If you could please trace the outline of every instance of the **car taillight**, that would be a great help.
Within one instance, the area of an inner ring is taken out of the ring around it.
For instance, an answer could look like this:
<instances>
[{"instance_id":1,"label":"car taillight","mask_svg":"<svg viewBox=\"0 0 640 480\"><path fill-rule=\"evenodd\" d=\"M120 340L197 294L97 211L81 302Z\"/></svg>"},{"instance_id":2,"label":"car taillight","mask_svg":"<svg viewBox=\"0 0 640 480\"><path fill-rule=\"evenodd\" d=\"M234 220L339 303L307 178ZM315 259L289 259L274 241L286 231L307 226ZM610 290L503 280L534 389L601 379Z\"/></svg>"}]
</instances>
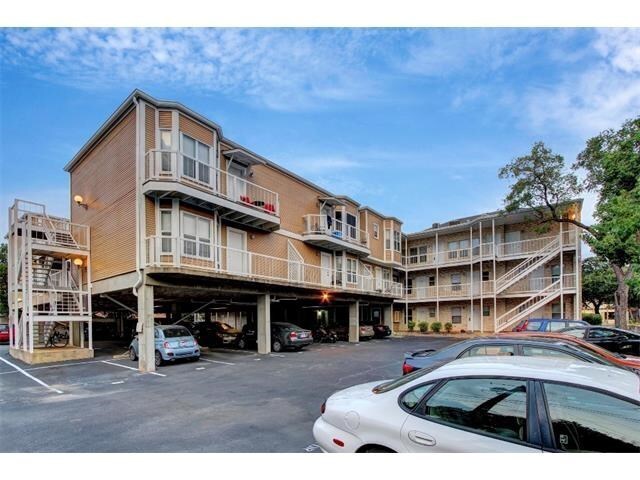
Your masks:
<instances>
[{"instance_id":1,"label":"car taillight","mask_svg":"<svg viewBox=\"0 0 640 480\"><path fill-rule=\"evenodd\" d=\"M163 344L164 348L170 348L170 346L169 342L165 341Z\"/></svg>"},{"instance_id":2,"label":"car taillight","mask_svg":"<svg viewBox=\"0 0 640 480\"><path fill-rule=\"evenodd\" d=\"M294 331L293 331L289 333L289 337L292 341L293 340L297 338L297 333Z\"/></svg>"},{"instance_id":3,"label":"car taillight","mask_svg":"<svg viewBox=\"0 0 640 480\"><path fill-rule=\"evenodd\" d=\"M326 401L321 405L321 409L320 407L321 414L324 414L326 409Z\"/></svg>"},{"instance_id":4,"label":"car taillight","mask_svg":"<svg viewBox=\"0 0 640 480\"><path fill-rule=\"evenodd\" d=\"M403 364L402 369L403 375L410 373L416 369L412 366L406 363L406 360Z\"/></svg>"},{"instance_id":5,"label":"car taillight","mask_svg":"<svg viewBox=\"0 0 640 480\"><path fill-rule=\"evenodd\" d=\"M197 340L197 339L194 338L193 341L194 341L194 345L196 346L200 345L199 344Z\"/></svg>"}]
</instances>

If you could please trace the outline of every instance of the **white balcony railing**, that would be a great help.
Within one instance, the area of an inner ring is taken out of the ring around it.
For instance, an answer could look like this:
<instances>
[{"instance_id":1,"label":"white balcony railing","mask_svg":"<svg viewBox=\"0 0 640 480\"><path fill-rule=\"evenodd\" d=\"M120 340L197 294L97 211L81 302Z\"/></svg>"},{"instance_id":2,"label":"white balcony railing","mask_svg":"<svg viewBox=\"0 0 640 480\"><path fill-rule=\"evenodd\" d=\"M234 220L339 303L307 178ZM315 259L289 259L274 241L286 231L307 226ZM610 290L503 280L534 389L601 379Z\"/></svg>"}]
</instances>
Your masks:
<instances>
[{"instance_id":1,"label":"white balcony railing","mask_svg":"<svg viewBox=\"0 0 640 480\"><path fill-rule=\"evenodd\" d=\"M403 265L410 267L430 266L469 262L473 259L477 260L481 258L492 258L495 250L496 258L507 257L515 257L528 255L536 253L545 246L556 240L558 236L554 235L518 241L495 244L491 243L486 243L469 248L417 254L403 257ZM573 228L563 233L562 240L563 247L571 246L575 246L576 238L576 230Z\"/></svg>"},{"instance_id":2,"label":"white balcony railing","mask_svg":"<svg viewBox=\"0 0 640 480\"><path fill-rule=\"evenodd\" d=\"M314 214L308 214L304 216L305 229L304 234L323 234L341 240L368 248L369 244L369 236L367 232L328 215Z\"/></svg>"},{"instance_id":3,"label":"white balcony railing","mask_svg":"<svg viewBox=\"0 0 640 480\"><path fill-rule=\"evenodd\" d=\"M240 250L182 238L153 236L146 239L147 255L146 262L148 266L178 266L220 272L238 276L277 281L298 286L353 291L374 294L383 294L401 298L403 294L403 287L400 283L350 272L339 273L334 270L287 259Z\"/></svg>"},{"instance_id":4,"label":"white balcony railing","mask_svg":"<svg viewBox=\"0 0 640 480\"><path fill-rule=\"evenodd\" d=\"M201 189L209 193L278 217L280 213L279 204L279 197L277 193L244 179L228 173L225 171L188 157L177 151L159 150L149 150L145 157L145 180L173 181Z\"/></svg>"}]
</instances>

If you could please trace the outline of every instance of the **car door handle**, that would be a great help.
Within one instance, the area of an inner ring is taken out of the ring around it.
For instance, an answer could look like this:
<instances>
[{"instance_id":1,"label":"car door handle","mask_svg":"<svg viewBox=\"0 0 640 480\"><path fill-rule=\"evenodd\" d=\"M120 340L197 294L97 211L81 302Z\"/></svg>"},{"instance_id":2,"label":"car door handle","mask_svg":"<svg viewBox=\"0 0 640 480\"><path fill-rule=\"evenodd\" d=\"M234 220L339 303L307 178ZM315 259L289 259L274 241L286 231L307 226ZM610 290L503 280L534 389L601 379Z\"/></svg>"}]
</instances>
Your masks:
<instances>
[{"instance_id":1,"label":"car door handle","mask_svg":"<svg viewBox=\"0 0 640 480\"><path fill-rule=\"evenodd\" d=\"M425 446L432 446L436 445L436 439L431 436L422 432L416 431L410 431L408 434L409 439L415 443Z\"/></svg>"}]
</instances>

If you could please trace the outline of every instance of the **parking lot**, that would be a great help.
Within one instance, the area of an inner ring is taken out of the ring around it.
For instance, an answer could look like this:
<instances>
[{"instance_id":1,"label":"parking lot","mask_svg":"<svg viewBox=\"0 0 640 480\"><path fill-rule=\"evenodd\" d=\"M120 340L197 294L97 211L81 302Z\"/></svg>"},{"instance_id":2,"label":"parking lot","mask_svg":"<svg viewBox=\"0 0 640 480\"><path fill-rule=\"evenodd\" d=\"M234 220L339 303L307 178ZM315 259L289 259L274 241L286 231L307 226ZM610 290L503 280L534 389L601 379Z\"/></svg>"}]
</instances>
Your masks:
<instances>
[{"instance_id":1,"label":"parking lot","mask_svg":"<svg viewBox=\"0 0 640 480\"><path fill-rule=\"evenodd\" d=\"M9 452L315 452L312 427L324 399L334 391L356 384L399 376L404 352L424 348L441 348L456 340L445 337L404 337L358 343L315 344L300 352L259 355L253 352L216 349L203 352L200 362L185 362L162 367L154 374L139 374L134 363L124 357L124 349L97 349L94 360L31 367L9 357L7 345L0 346L0 357L24 370L20 372L4 361L0 361L0 451Z\"/></svg>"}]
</instances>

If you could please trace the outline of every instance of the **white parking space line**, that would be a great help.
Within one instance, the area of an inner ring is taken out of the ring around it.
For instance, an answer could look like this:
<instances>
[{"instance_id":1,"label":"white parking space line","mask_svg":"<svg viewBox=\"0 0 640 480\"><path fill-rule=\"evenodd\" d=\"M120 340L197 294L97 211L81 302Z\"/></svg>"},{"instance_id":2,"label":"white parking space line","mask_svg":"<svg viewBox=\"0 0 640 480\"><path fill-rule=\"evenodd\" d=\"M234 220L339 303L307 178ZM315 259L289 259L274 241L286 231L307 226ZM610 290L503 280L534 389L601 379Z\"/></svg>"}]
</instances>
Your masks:
<instances>
[{"instance_id":1,"label":"white parking space line","mask_svg":"<svg viewBox=\"0 0 640 480\"><path fill-rule=\"evenodd\" d=\"M60 394L64 393L64 392L55 388L50 386L44 382L37 378L31 375L16 365L0 357L0 360L4 362L15 369L19 372L41 385L54 392Z\"/></svg>"},{"instance_id":2,"label":"white parking space line","mask_svg":"<svg viewBox=\"0 0 640 480\"><path fill-rule=\"evenodd\" d=\"M278 354L270 353L269 355L273 357L277 357L284 358L287 356L280 354Z\"/></svg>"},{"instance_id":3,"label":"white parking space line","mask_svg":"<svg viewBox=\"0 0 640 480\"><path fill-rule=\"evenodd\" d=\"M221 361L211 360L200 357L200 361L204 361L206 362L219 364L230 365L235 365L235 363Z\"/></svg>"},{"instance_id":4,"label":"white parking space line","mask_svg":"<svg viewBox=\"0 0 640 480\"><path fill-rule=\"evenodd\" d=\"M141 373L147 373L152 374L157 376L166 377L166 375L164 374L159 373L155 372L140 372L139 369L132 367L126 366L104 360L100 362L103 363L123 368L135 371Z\"/></svg>"},{"instance_id":5,"label":"white parking space line","mask_svg":"<svg viewBox=\"0 0 640 480\"><path fill-rule=\"evenodd\" d=\"M205 370L205 367L198 367L194 370Z\"/></svg>"},{"instance_id":6,"label":"white parking space line","mask_svg":"<svg viewBox=\"0 0 640 480\"><path fill-rule=\"evenodd\" d=\"M60 368L72 366L83 365L97 363L101 363L101 360L96 360L92 361L88 361L62 364L52 365L28 368L24 369L24 370L29 372L32 371L45 369ZM20 373L14 370L12 371L4 372L0 372L0 375Z\"/></svg>"},{"instance_id":7,"label":"white parking space line","mask_svg":"<svg viewBox=\"0 0 640 480\"><path fill-rule=\"evenodd\" d=\"M111 382L112 385L124 384L126 382L122 381L114 381L116 382Z\"/></svg>"}]
</instances>

